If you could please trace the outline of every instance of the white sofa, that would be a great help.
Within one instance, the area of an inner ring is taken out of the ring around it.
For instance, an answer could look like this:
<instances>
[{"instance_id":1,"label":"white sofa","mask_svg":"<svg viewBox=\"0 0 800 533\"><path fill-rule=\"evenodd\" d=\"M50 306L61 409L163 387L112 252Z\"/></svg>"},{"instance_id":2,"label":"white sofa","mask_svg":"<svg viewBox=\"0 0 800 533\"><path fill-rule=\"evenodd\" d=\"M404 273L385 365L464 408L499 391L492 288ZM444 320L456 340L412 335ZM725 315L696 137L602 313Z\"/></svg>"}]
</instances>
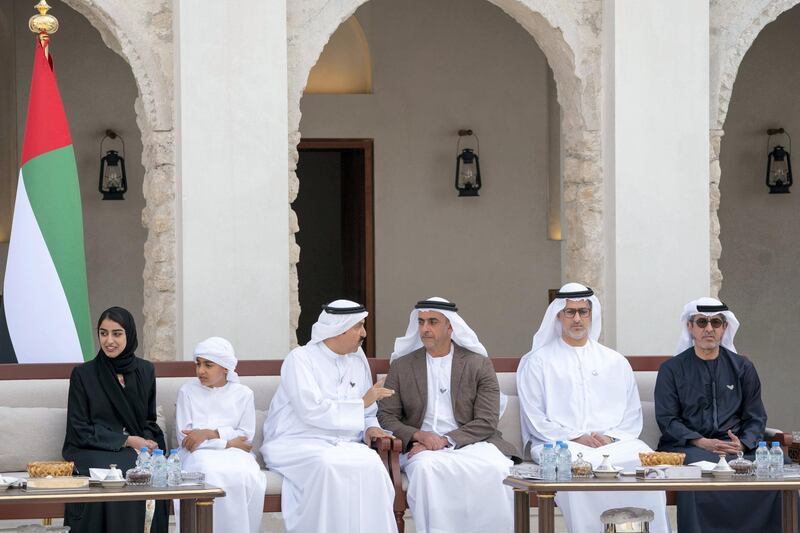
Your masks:
<instances>
[{"instance_id":1,"label":"white sofa","mask_svg":"<svg viewBox=\"0 0 800 533\"><path fill-rule=\"evenodd\" d=\"M0 473L22 473L30 460L60 460L64 436L69 375L72 365L0 365ZM192 377L194 370L193 362L157 363L157 399L162 427L166 434L168 446L175 447L175 400L179 387ZM261 431L269 404L278 386L281 361L241 361L238 370L243 383L255 392L257 428L254 449L258 450L261 444ZM635 356L628 358L634 369L642 405L644 425L640 438L655 450L660 434L655 419L653 395L658 365L667 358ZM499 425L503 436L521 451L522 446L515 372L519 358L493 358L501 390L508 396L508 405ZM0 519L39 518L54 518L63 515L63 506L52 504L34 506L0 506ZM388 452L386 461L398 493L394 510L401 533L406 502L403 489L408 485L397 464L397 457ZM267 492L264 502L264 512L280 512L281 475L265 470ZM372 359L370 364L376 377L384 375L389 367L386 359ZM792 436L776 435L785 445Z\"/></svg>"},{"instance_id":2,"label":"white sofa","mask_svg":"<svg viewBox=\"0 0 800 533\"><path fill-rule=\"evenodd\" d=\"M30 460L59 460L65 430L66 408L69 380L65 378L49 379L0 380L0 473L23 472ZM168 446L175 447L175 400L179 387L192 377L158 377L157 382L157 399L160 417L159 421L166 434ZM516 388L515 372L498 372L501 390L508 396L508 405L499 425L505 438L521 450L522 446L519 419L519 405ZM242 383L254 390L257 414L257 431L253 449L259 449L261 442L261 431L270 401L279 383L279 375L246 376L241 377ZM654 417L653 404L653 393L656 371L640 371L635 373L641 397L644 416L644 428L641 439L654 448L657 444L659 433ZM268 495L280 495L281 476L266 470Z\"/></svg>"}]
</instances>

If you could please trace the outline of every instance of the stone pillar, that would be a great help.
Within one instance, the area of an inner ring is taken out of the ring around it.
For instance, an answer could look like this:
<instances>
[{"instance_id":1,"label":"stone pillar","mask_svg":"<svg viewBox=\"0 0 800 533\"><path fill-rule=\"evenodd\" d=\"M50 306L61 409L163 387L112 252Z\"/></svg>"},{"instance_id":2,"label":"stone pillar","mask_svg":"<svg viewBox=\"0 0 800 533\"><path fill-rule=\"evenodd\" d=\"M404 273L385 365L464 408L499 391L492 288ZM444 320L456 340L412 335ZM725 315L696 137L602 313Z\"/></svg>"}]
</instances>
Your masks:
<instances>
[{"instance_id":1,"label":"stone pillar","mask_svg":"<svg viewBox=\"0 0 800 533\"><path fill-rule=\"evenodd\" d=\"M144 246L145 266L143 274L144 282L144 323L141 327L143 346L142 352L151 360L174 360L176 356L176 274L175 161L174 135L172 131L154 131L143 118L141 100L137 100L137 115L143 143L142 163L145 168L143 191L147 203L142 213L142 223L148 230L147 239Z\"/></svg>"},{"instance_id":2,"label":"stone pillar","mask_svg":"<svg viewBox=\"0 0 800 533\"><path fill-rule=\"evenodd\" d=\"M720 129L711 129L710 134L710 169L709 184L710 206L710 295L714 297L718 296L723 278L719 265L719 260L721 256L720 225L718 213L721 199L720 186L721 170L719 161L721 142L724 132Z\"/></svg>"},{"instance_id":3,"label":"stone pillar","mask_svg":"<svg viewBox=\"0 0 800 533\"><path fill-rule=\"evenodd\" d=\"M654 0L606 0L604 82L607 97L604 103L606 155L605 176L614 182L607 189L607 283L610 298L606 298L604 329L618 350L626 354L672 354L677 340L679 315L686 301L709 294L710 244L709 195L709 3L692 0L661 2Z\"/></svg>"},{"instance_id":4,"label":"stone pillar","mask_svg":"<svg viewBox=\"0 0 800 533\"><path fill-rule=\"evenodd\" d=\"M178 289L177 293L179 358L190 356L193 345L207 336L220 335L232 340L239 358L284 357L288 349L289 251L287 236L289 232L287 141L287 45L285 0L243 3L174 0L177 196Z\"/></svg>"},{"instance_id":5,"label":"stone pillar","mask_svg":"<svg viewBox=\"0 0 800 533\"><path fill-rule=\"evenodd\" d=\"M564 281L576 280L598 290L598 296L603 297L605 293L602 277L603 253L602 247L603 223L603 207L598 201L603 195L600 134L596 131L580 131L576 134L566 131L563 136L564 148L564 163L562 191L562 201L563 209L562 218L565 222L567 237L563 254Z\"/></svg>"}]
</instances>

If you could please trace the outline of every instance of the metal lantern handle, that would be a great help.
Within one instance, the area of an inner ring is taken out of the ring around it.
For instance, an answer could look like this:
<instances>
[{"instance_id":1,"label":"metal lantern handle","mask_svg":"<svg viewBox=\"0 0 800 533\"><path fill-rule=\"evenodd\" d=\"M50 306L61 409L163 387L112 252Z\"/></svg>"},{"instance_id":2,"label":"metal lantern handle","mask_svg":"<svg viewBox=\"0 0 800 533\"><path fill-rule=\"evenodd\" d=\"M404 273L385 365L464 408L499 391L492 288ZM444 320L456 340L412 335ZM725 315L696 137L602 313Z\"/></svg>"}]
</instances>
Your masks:
<instances>
[{"instance_id":1,"label":"metal lantern handle","mask_svg":"<svg viewBox=\"0 0 800 533\"><path fill-rule=\"evenodd\" d=\"M771 128L767 130L768 137L767 142L767 153L769 153L771 144L771 138L776 135L785 135L788 141L788 151L791 155L791 138L789 134L782 128Z\"/></svg>"},{"instance_id":2,"label":"metal lantern handle","mask_svg":"<svg viewBox=\"0 0 800 533\"><path fill-rule=\"evenodd\" d=\"M457 144L457 155L461 154L461 142L463 137L475 137L476 145L475 152L479 154L480 153L479 144L479 139L477 135L470 129L460 129L458 132L458 136L459 136Z\"/></svg>"},{"instance_id":3,"label":"metal lantern handle","mask_svg":"<svg viewBox=\"0 0 800 533\"><path fill-rule=\"evenodd\" d=\"M106 139L110 139L114 140L119 139L122 145L121 155L124 159L125 155L125 148L124 139L113 130L107 129L105 135L101 140L100 147L100 151L103 155L103 146Z\"/></svg>"}]
</instances>

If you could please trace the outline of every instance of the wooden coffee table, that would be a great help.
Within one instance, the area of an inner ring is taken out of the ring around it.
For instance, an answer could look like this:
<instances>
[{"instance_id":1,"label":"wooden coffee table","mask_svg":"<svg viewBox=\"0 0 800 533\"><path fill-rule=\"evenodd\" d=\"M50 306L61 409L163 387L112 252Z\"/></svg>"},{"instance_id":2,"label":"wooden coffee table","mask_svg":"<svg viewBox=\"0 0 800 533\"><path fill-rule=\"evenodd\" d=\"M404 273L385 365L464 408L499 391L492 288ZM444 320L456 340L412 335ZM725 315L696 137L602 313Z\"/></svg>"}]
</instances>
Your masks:
<instances>
[{"instance_id":1,"label":"wooden coffee table","mask_svg":"<svg viewBox=\"0 0 800 533\"><path fill-rule=\"evenodd\" d=\"M114 489L91 486L88 491L78 492L63 491L59 492L35 493L16 488L0 491L0 506L17 505L84 503L124 501L165 500L180 499L180 533L213 533L213 504L214 498L226 496L224 490L208 485L187 487L172 487L158 488L146 486L128 486Z\"/></svg>"},{"instance_id":2,"label":"wooden coffee table","mask_svg":"<svg viewBox=\"0 0 800 533\"><path fill-rule=\"evenodd\" d=\"M798 533L797 522L798 491L800 487L800 479L777 479L735 478L725 481L711 478L684 480L643 480L632 477L620 477L612 480L588 479L561 481L527 480L511 476L505 479L504 484L511 486L514 491L514 499L515 533L528 533L530 529L530 493L536 493L538 498L538 532L543 533L554 533L554 498L557 491L660 491L664 490L681 491L782 491L782 533Z\"/></svg>"}]
</instances>

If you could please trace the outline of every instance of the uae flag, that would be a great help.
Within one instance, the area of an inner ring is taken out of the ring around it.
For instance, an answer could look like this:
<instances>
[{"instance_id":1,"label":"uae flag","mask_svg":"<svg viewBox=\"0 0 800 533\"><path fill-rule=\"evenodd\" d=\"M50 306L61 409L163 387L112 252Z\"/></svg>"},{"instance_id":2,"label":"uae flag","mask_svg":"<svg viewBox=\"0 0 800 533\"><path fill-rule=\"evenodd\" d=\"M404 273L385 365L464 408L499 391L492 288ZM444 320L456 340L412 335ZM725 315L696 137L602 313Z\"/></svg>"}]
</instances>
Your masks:
<instances>
[{"instance_id":1,"label":"uae flag","mask_svg":"<svg viewBox=\"0 0 800 533\"><path fill-rule=\"evenodd\" d=\"M94 353L89 309L82 215L78 176L72 143L51 60L41 40L37 40L27 119L4 283L3 303L9 335L17 363L80 362L89 359Z\"/></svg>"}]
</instances>

